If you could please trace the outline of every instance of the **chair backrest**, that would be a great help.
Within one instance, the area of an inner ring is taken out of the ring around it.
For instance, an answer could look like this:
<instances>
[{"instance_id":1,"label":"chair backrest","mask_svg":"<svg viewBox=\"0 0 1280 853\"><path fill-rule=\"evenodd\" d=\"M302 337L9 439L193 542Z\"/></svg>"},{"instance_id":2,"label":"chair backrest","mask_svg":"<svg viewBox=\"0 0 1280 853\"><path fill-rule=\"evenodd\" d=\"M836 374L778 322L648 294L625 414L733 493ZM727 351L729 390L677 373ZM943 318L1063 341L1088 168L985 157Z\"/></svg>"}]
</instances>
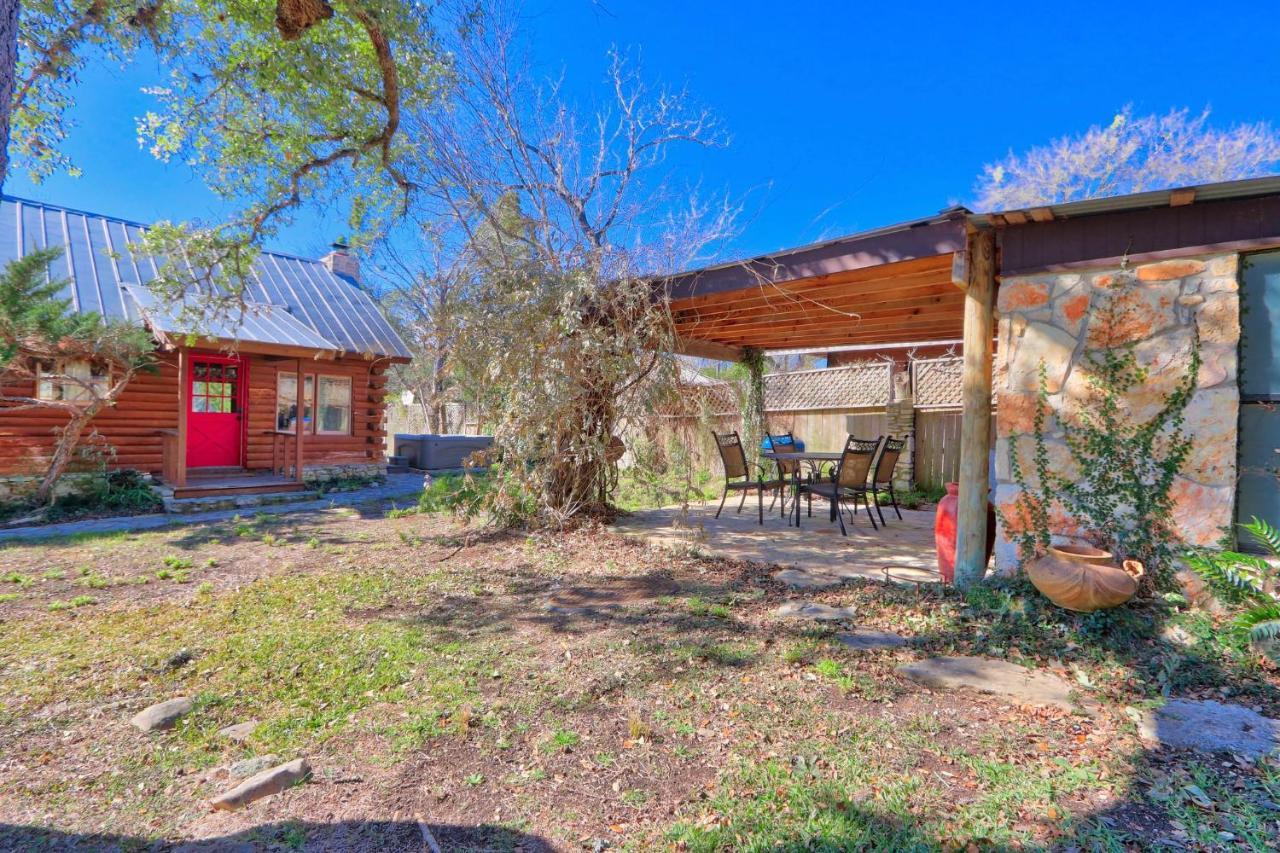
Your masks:
<instances>
[{"instance_id":1,"label":"chair backrest","mask_svg":"<svg viewBox=\"0 0 1280 853\"><path fill-rule=\"evenodd\" d=\"M892 482L893 473L902 451L905 446L905 439L895 439L887 436L882 443L879 459L875 467L875 473L873 481L876 484Z\"/></svg>"},{"instance_id":2,"label":"chair backrest","mask_svg":"<svg viewBox=\"0 0 1280 853\"><path fill-rule=\"evenodd\" d=\"M781 434L767 434L771 450L775 452L793 452L795 448L795 442L793 434L789 431ZM794 474L801 464L797 458L789 460L776 460L780 476L784 477Z\"/></svg>"},{"instance_id":3,"label":"chair backrest","mask_svg":"<svg viewBox=\"0 0 1280 853\"><path fill-rule=\"evenodd\" d=\"M747 461L738 432L734 432L725 434L713 433L724 468L726 479L747 476Z\"/></svg>"},{"instance_id":4,"label":"chair backrest","mask_svg":"<svg viewBox=\"0 0 1280 853\"><path fill-rule=\"evenodd\" d=\"M874 440L862 439L849 435L836 472L836 483L842 488L858 489L866 487L873 459L881 442L879 437Z\"/></svg>"}]
</instances>

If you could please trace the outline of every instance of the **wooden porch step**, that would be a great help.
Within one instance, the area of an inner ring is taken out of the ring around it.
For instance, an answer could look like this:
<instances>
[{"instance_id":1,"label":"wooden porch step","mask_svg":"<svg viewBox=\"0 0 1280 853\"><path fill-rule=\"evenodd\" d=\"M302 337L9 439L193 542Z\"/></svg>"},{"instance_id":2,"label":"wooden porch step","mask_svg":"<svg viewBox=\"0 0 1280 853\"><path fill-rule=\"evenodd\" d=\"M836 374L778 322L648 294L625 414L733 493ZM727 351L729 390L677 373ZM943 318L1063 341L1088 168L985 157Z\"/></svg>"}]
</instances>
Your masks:
<instances>
[{"instance_id":1,"label":"wooden porch step","mask_svg":"<svg viewBox=\"0 0 1280 853\"><path fill-rule=\"evenodd\" d=\"M182 486L171 486L173 498L177 499L282 493L292 493L305 490L305 486L291 478L270 474L253 474L245 472L234 473L202 474L188 477L187 483Z\"/></svg>"}]
</instances>

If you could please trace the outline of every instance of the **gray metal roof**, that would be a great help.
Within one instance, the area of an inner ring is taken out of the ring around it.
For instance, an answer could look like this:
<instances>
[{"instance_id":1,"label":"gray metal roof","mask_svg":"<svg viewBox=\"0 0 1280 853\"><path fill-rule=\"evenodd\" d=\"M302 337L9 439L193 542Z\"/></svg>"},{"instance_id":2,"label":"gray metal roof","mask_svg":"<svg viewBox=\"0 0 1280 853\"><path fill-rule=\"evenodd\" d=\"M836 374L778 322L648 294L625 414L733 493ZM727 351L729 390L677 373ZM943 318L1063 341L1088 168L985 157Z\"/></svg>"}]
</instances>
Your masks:
<instances>
[{"instance_id":1,"label":"gray metal roof","mask_svg":"<svg viewBox=\"0 0 1280 853\"><path fill-rule=\"evenodd\" d=\"M0 197L0 265L38 249L58 245L65 251L52 265L51 276L69 282L63 297L70 300L75 310L147 323L154 331L183 333L176 320L179 312L158 304L145 286L158 275L160 263L136 250L147 226L138 223L7 196ZM201 331L225 339L332 350L360 355L411 357L411 353L366 292L351 280L333 273L323 262L274 252L261 252L245 294L248 304L240 323Z\"/></svg>"}]
</instances>

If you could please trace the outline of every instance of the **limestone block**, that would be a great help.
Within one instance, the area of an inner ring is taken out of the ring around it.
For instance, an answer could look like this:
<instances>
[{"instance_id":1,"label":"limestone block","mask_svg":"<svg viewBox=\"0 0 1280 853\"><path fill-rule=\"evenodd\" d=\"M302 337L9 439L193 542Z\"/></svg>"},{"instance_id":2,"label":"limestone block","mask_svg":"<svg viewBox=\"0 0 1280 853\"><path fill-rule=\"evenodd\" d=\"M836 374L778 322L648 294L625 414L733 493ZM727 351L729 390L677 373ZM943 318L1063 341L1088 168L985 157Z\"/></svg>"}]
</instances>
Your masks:
<instances>
[{"instance_id":1,"label":"limestone block","mask_svg":"<svg viewBox=\"0 0 1280 853\"><path fill-rule=\"evenodd\" d=\"M1177 312L1177 300L1181 293L1178 282L1133 285L1109 293L1111 319L1106 321L1103 313L1108 308L1099 300L1095 300L1090 313L1086 338L1088 347L1094 349L1118 346L1140 341L1179 323Z\"/></svg>"},{"instance_id":2,"label":"limestone block","mask_svg":"<svg viewBox=\"0 0 1280 853\"><path fill-rule=\"evenodd\" d=\"M1239 342L1241 332L1239 302L1238 294L1231 292L1210 294L1196 312L1196 321L1199 328L1202 342L1235 345Z\"/></svg>"},{"instance_id":3,"label":"limestone block","mask_svg":"<svg viewBox=\"0 0 1280 853\"><path fill-rule=\"evenodd\" d=\"M1054 303L1053 323L1073 335L1078 335L1082 324L1088 312L1090 304L1090 296L1087 292L1065 296Z\"/></svg>"},{"instance_id":4,"label":"limestone block","mask_svg":"<svg viewBox=\"0 0 1280 853\"><path fill-rule=\"evenodd\" d=\"M1040 365L1044 363L1046 372L1046 387L1050 393L1055 393L1061 388L1071 365L1071 359L1077 343L1076 339L1065 331L1045 323L1035 322L1028 324L1025 333L1016 343L1010 358L1007 380L1008 385L1012 390L1033 391L1038 390Z\"/></svg>"},{"instance_id":5,"label":"limestone block","mask_svg":"<svg viewBox=\"0 0 1280 853\"><path fill-rule=\"evenodd\" d=\"M1052 281L1029 279L1013 279L1012 281L1004 283L999 288L997 304L1001 312L1023 311L1040 307L1048 303Z\"/></svg>"},{"instance_id":6,"label":"limestone block","mask_svg":"<svg viewBox=\"0 0 1280 853\"><path fill-rule=\"evenodd\" d=\"M1228 276L1234 280L1239 270L1239 255L1235 254L1229 254L1227 255L1222 255L1209 259L1207 266L1208 273L1215 276Z\"/></svg>"},{"instance_id":7,"label":"limestone block","mask_svg":"<svg viewBox=\"0 0 1280 853\"><path fill-rule=\"evenodd\" d=\"M1229 529L1232 522L1234 485L1216 486L1206 486L1182 477L1176 477L1172 489L1174 506L1173 515L1177 522L1177 528L1189 545L1212 545L1223 535L1224 529Z\"/></svg>"},{"instance_id":8,"label":"limestone block","mask_svg":"<svg viewBox=\"0 0 1280 853\"><path fill-rule=\"evenodd\" d=\"M1021 434L1028 434L1033 431L1037 410L1042 410L1047 416L1052 414L1049 406L1040 404L1037 392L1006 392L999 395L996 423L997 437L1006 437L1016 433ZM1046 428L1053 418L1046 417Z\"/></svg>"},{"instance_id":9,"label":"limestone block","mask_svg":"<svg viewBox=\"0 0 1280 853\"><path fill-rule=\"evenodd\" d=\"M1192 259L1162 261L1143 265L1137 268L1137 277L1140 282L1165 281L1182 278L1204 272L1206 268L1205 262Z\"/></svg>"},{"instance_id":10,"label":"limestone block","mask_svg":"<svg viewBox=\"0 0 1280 853\"><path fill-rule=\"evenodd\" d=\"M1239 396L1238 388L1233 385L1223 385L1214 388L1200 391L1194 395L1185 412L1184 432L1193 439L1191 450L1182 472L1197 482L1218 485L1226 485L1235 482Z\"/></svg>"}]
</instances>

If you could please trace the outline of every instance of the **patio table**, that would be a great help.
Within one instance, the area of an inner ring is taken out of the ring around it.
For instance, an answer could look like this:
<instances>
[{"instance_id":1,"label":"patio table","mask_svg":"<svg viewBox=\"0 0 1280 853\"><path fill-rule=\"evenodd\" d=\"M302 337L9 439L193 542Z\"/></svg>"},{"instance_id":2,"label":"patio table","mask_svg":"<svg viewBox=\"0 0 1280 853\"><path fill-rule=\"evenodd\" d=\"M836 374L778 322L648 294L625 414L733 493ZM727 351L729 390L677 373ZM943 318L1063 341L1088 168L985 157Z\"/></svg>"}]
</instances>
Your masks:
<instances>
[{"instance_id":1,"label":"patio table","mask_svg":"<svg viewBox=\"0 0 1280 853\"><path fill-rule=\"evenodd\" d=\"M761 453L763 458L781 462L786 461L802 461L810 464L828 462L839 462L843 454L837 451L816 451L807 450L803 451L775 452L770 451ZM795 517L795 527L800 527L799 497L800 475L800 466L796 464L793 474L793 505Z\"/></svg>"}]
</instances>

